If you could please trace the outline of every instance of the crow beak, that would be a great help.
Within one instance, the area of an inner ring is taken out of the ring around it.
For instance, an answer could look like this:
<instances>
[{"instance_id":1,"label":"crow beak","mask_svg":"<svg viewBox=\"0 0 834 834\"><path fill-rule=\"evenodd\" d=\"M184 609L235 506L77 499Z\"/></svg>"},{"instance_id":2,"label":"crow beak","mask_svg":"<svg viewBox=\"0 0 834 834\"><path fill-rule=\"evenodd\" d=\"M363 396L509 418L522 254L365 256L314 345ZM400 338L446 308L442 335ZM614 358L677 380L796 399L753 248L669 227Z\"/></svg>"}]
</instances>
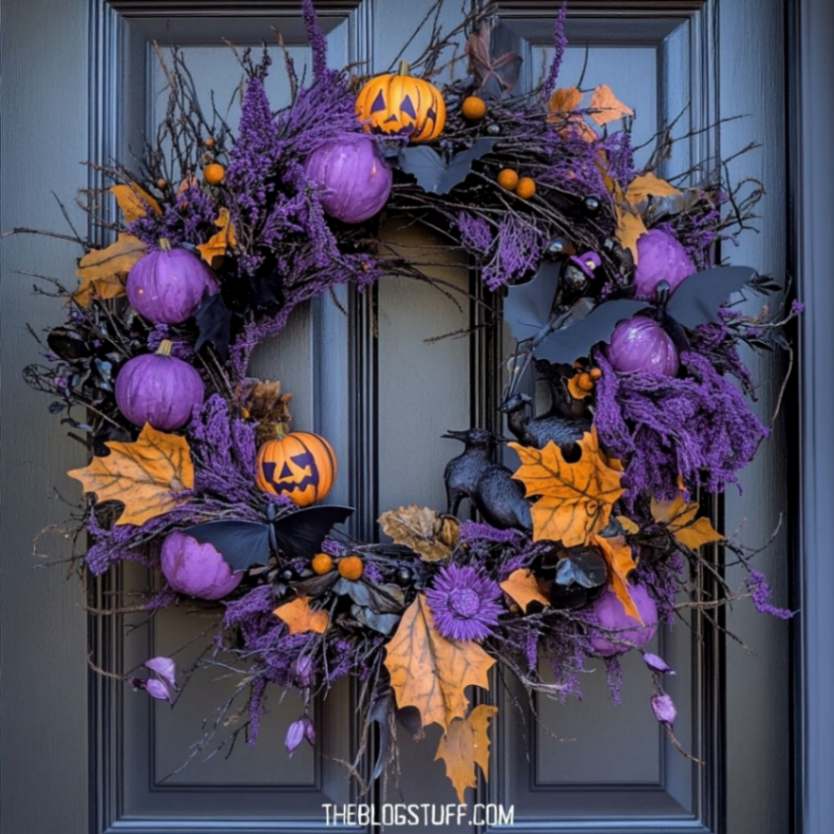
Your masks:
<instances>
[{"instance_id":1,"label":"crow beak","mask_svg":"<svg viewBox=\"0 0 834 834\"><path fill-rule=\"evenodd\" d=\"M468 435L468 430L449 430L441 436L445 439L453 439L463 441L465 441Z\"/></svg>"}]
</instances>

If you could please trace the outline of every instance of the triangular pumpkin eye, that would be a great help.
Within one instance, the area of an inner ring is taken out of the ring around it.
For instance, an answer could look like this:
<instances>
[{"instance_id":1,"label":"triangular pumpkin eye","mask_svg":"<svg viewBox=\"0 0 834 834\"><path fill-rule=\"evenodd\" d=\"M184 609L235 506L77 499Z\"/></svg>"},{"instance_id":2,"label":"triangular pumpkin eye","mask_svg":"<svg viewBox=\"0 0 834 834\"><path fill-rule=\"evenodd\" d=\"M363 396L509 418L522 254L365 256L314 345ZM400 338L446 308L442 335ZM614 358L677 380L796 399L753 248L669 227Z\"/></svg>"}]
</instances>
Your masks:
<instances>
[{"instance_id":1,"label":"triangular pumpkin eye","mask_svg":"<svg viewBox=\"0 0 834 834\"><path fill-rule=\"evenodd\" d=\"M408 115L415 119L418 118L412 101L410 96L406 95L402 101L400 109Z\"/></svg>"},{"instance_id":2,"label":"triangular pumpkin eye","mask_svg":"<svg viewBox=\"0 0 834 834\"><path fill-rule=\"evenodd\" d=\"M285 462L282 468L280 475L281 479L292 477L293 474L288 465L289 464Z\"/></svg>"},{"instance_id":3,"label":"triangular pumpkin eye","mask_svg":"<svg viewBox=\"0 0 834 834\"><path fill-rule=\"evenodd\" d=\"M375 98L371 108L372 113L380 111L385 109L385 101L383 91L380 90Z\"/></svg>"}]
</instances>

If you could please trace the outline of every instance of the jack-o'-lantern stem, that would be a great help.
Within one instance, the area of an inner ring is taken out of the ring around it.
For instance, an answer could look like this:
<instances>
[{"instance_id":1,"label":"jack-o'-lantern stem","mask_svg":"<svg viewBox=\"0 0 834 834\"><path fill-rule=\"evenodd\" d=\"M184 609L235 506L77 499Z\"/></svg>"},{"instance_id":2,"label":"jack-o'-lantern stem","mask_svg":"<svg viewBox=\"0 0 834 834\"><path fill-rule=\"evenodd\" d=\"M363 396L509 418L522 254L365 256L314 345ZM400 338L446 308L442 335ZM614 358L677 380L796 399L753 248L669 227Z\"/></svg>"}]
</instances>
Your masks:
<instances>
[{"instance_id":1,"label":"jack-o'-lantern stem","mask_svg":"<svg viewBox=\"0 0 834 834\"><path fill-rule=\"evenodd\" d=\"M275 439L281 439L285 437L289 432L289 422L276 422L273 426L273 433Z\"/></svg>"},{"instance_id":2,"label":"jack-o'-lantern stem","mask_svg":"<svg viewBox=\"0 0 834 834\"><path fill-rule=\"evenodd\" d=\"M410 68L409 63L405 60L400 60L398 67L398 75L406 76L410 75Z\"/></svg>"}]
</instances>

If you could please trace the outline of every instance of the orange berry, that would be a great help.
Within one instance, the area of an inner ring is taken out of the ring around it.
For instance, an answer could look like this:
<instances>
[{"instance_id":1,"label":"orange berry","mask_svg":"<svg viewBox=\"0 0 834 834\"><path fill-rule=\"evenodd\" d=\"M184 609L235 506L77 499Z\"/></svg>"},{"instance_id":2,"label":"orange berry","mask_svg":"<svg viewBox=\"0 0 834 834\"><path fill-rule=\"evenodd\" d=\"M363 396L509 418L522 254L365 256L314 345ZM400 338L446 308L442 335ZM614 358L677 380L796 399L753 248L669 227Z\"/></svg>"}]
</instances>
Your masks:
<instances>
[{"instance_id":1,"label":"orange berry","mask_svg":"<svg viewBox=\"0 0 834 834\"><path fill-rule=\"evenodd\" d=\"M485 101L481 98L477 96L467 96L462 103L462 113L466 119L473 121L478 121L484 118L487 112L487 106Z\"/></svg>"},{"instance_id":2,"label":"orange berry","mask_svg":"<svg viewBox=\"0 0 834 834\"><path fill-rule=\"evenodd\" d=\"M589 392L593 390L594 386L593 380L590 374L586 372L578 374L577 381L577 385L579 389Z\"/></svg>"},{"instance_id":3,"label":"orange berry","mask_svg":"<svg viewBox=\"0 0 834 834\"><path fill-rule=\"evenodd\" d=\"M314 573L318 575L322 575L328 573L333 569L334 563L332 557L325 553L318 553L311 559L311 567Z\"/></svg>"},{"instance_id":4,"label":"orange berry","mask_svg":"<svg viewBox=\"0 0 834 834\"><path fill-rule=\"evenodd\" d=\"M213 162L206 165L203 169L203 174L205 181L211 185L218 185L223 182L225 175L225 170L224 166L215 162Z\"/></svg>"},{"instance_id":5,"label":"orange berry","mask_svg":"<svg viewBox=\"0 0 834 834\"><path fill-rule=\"evenodd\" d=\"M600 368L595 367L590 369L590 375L593 380L597 380L601 378L603 374Z\"/></svg>"},{"instance_id":6,"label":"orange berry","mask_svg":"<svg viewBox=\"0 0 834 834\"><path fill-rule=\"evenodd\" d=\"M533 197L536 192L536 185L534 179L530 177L521 177L518 181L515 187L515 193L521 198L527 200Z\"/></svg>"},{"instance_id":7,"label":"orange berry","mask_svg":"<svg viewBox=\"0 0 834 834\"><path fill-rule=\"evenodd\" d=\"M156 183L157 187L161 190L164 190L168 185L168 181L163 178L159 178Z\"/></svg>"},{"instance_id":8,"label":"orange berry","mask_svg":"<svg viewBox=\"0 0 834 834\"><path fill-rule=\"evenodd\" d=\"M357 555L349 555L339 560L338 567L339 573L343 578L354 581L359 579L362 575L364 570L363 562L361 557Z\"/></svg>"},{"instance_id":9,"label":"orange berry","mask_svg":"<svg viewBox=\"0 0 834 834\"><path fill-rule=\"evenodd\" d=\"M508 190L514 190L517 186L519 182L519 175L514 169L506 168L500 171L497 177L497 181L500 186Z\"/></svg>"},{"instance_id":10,"label":"orange berry","mask_svg":"<svg viewBox=\"0 0 834 834\"><path fill-rule=\"evenodd\" d=\"M205 139L204 143L205 147L209 148L213 148L215 145L215 139L210 136Z\"/></svg>"}]
</instances>

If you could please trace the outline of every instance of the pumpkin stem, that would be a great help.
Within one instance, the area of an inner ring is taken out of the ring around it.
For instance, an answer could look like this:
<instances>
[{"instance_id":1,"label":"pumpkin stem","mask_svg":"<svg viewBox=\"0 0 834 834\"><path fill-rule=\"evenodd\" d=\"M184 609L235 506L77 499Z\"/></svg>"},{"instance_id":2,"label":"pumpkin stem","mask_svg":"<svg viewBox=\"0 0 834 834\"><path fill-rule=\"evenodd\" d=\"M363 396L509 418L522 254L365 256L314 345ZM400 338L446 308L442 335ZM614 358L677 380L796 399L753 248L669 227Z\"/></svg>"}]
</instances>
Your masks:
<instances>
[{"instance_id":1,"label":"pumpkin stem","mask_svg":"<svg viewBox=\"0 0 834 834\"><path fill-rule=\"evenodd\" d=\"M171 251L171 246L170 241L164 237L160 237L158 241L158 246L161 251Z\"/></svg>"},{"instance_id":2,"label":"pumpkin stem","mask_svg":"<svg viewBox=\"0 0 834 834\"><path fill-rule=\"evenodd\" d=\"M275 439L281 439L285 437L289 432L289 422L278 422L274 424L274 435Z\"/></svg>"},{"instance_id":3,"label":"pumpkin stem","mask_svg":"<svg viewBox=\"0 0 834 834\"><path fill-rule=\"evenodd\" d=\"M160 343L156 351L156 355L166 356L170 356L172 351L173 345L172 341L167 339L163 339Z\"/></svg>"},{"instance_id":4,"label":"pumpkin stem","mask_svg":"<svg viewBox=\"0 0 834 834\"><path fill-rule=\"evenodd\" d=\"M404 60L400 60L398 68L398 74L406 76L410 75L410 67L408 62Z\"/></svg>"}]
</instances>

